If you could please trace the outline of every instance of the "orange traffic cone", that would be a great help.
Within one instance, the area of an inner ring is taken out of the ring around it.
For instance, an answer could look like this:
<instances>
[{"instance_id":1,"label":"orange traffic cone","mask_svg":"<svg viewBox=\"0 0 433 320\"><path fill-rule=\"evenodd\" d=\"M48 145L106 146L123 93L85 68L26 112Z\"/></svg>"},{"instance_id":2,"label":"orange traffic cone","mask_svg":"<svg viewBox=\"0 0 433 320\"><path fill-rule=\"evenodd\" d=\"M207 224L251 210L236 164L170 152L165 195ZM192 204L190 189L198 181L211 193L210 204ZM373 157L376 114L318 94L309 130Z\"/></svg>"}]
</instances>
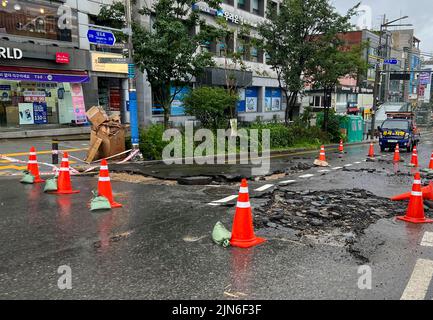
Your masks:
<instances>
[{"instance_id":1,"label":"orange traffic cone","mask_svg":"<svg viewBox=\"0 0 433 320\"><path fill-rule=\"evenodd\" d=\"M410 165L414 167L418 167L418 159L417 150L416 146L414 146L412 156Z\"/></svg>"},{"instance_id":2,"label":"orange traffic cone","mask_svg":"<svg viewBox=\"0 0 433 320\"><path fill-rule=\"evenodd\" d=\"M417 172L415 176L409 203L407 211L406 216L400 216L396 219L417 224L423 223L433 223L433 220L425 218L424 209L423 198L423 194L421 190L421 181L420 174Z\"/></svg>"},{"instance_id":3,"label":"orange traffic cone","mask_svg":"<svg viewBox=\"0 0 433 320\"><path fill-rule=\"evenodd\" d=\"M69 153L65 152L62 159L61 166L59 170L58 181L57 183L58 187L57 191L56 191L52 193L59 194L72 194L81 192L78 190L72 190L70 171L69 165L68 154Z\"/></svg>"},{"instance_id":4,"label":"orange traffic cone","mask_svg":"<svg viewBox=\"0 0 433 320\"><path fill-rule=\"evenodd\" d=\"M34 183L41 183L45 181L40 177L39 169L37 161L37 156L36 152L35 147L32 146L29 153L29 158L27 167L27 171L29 171L35 178Z\"/></svg>"},{"instance_id":5,"label":"orange traffic cone","mask_svg":"<svg viewBox=\"0 0 433 320\"><path fill-rule=\"evenodd\" d=\"M230 242L231 245L235 247L247 248L255 246L267 240L261 238L257 238L254 233L253 221L251 205L250 206L248 187L247 180L243 179L241 183L237 205L234 220L232 231L232 236Z\"/></svg>"},{"instance_id":6,"label":"orange traffic cone","mask_svg":"<svg viewBox=\"0 0 433 320\"><path fill-rule=\"evenodd\" d=\"M108 165L106 159L103 159L101 162L99 179L98 184L98 195L106 197L109 201L111 205L112 208L117 208L122 207L122 204L115 202L113 199L111 184L110 178L109 176Z\"/></svg>"},{"instance_id":7,"label":"orange traffic cone","mask_svg":"<svg viewBox=\"0 0 433 320\"><path fill-rule=\"evenodd\" d=\"M326 163L326 159L325 148L322 144L319 156L319 161L325 161Z\"/></svg>"},{"instance_id":8,"label":"orange traffic cone","mask_svg":"<svg viewBox=\"0 0 433 320\"><path fill-rule=\"evenodd\" d=\"M339 152L342 153L344 152L344 148L343 141L341 138L339 148Z\"/></svg>"},{"instance_id":9,"label":"orange traffic cone","mask_svg":"<svg viewBox=\"0 0 433 320\"><path fill-rule=\"evenodd\" d=\"M422 187L423 199L428 200L433 200L433 182L430 182L428 186L424 187ZM390 199L393 201L397 201L406 200L410 199L411 193L412 192L408 192L403 194L395 196Z\"/></svg>"},{"instance_id":10,"label":"orange traffic cone","mask_svg":"<svg viewBox=\"0 0 433 320\"><path fill-rule=\"evenodd\" d=\"M429 169L432 170L433 170L433 151L432 153L429 165Z\"/></svg>"},{"instance_id":11,"label":"orange traffic cone","mask_svg":"<svg viewBox=\"0 0 433 320\"><path fill-rule=\"evenodd\" d=\"M394 156L394 162L400 162L400 157L399 144L397 144L395 149Z\"/></svg>"},{"instance_id":12,"label":"orange traffic cone","mask_svg":"<svg viewBox=\"0 0 433 320\"><path fill-rule=\"evenodd\" d=\"M375 157L374 150L374 146L372 141L370 144L370 145L368 157L370 158L374 158Z\"/></svg>"}]
</instances>

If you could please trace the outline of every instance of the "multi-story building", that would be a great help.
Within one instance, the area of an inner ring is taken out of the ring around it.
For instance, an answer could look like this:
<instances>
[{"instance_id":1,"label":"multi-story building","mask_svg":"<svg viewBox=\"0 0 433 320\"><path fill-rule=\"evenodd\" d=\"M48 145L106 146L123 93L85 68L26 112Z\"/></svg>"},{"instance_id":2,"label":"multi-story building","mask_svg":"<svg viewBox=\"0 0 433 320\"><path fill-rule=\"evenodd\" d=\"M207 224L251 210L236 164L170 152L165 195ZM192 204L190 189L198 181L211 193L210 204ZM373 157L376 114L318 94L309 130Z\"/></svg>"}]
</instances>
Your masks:
<instances>
[{"instance_id":1,"label":"multi-story building","mask_svg":"<svg viewBox=\"0 0 433 320\"><path fill-rule=\"evenodd\" d=\"M359 74L355 77L344 77L340 79L339 84L335 88L331 98L331 107L339 114L356 114L360 113L369 114L373 104L373 94L376 70L378 60L383 62L384 51L379 52L379 45L380 39L378 33L364 29L364 30L353 31L340 35L340 38L344 40L346 47L353 47L365 44L366 46L362 53L362 58L368 62L368 68L366 74ZM317 89L306 88L305 95L302 102L302 108L311 107L315 111L322 111L324 104L323 90ZM386 46L385 39L382 43L382 51Z\"/></svg>"},{"instance_id":2,"label":"multi-story building","mask_svg":"<svg viewBox=\"0 0 433 320\"><path fill-rule=\"evenodd\" d=\"M95 45L88 42L87 34L89 29L97 30L97 16L102 6L113 3L113 0L65 0L59 1L37 0L5 0L0 3L0 126L19 126L53 124L81 124L86 121L85 110L94 105L102 105L109 114L116 113L121 114L124 121L129 122L127 84L127 64L123 54L127 48L122 42L112 46ZM234 35L227 44L211 43L203 46L202 50L208 50L214 54L216 67L206 70L206 76L193 82L190 87L200 85L225 86L223 74L227 62L221 53L221 46L226 45L229 50L241 50L247 72L235 71L238 82L240 101L238 107L239 120L244 121L265 120L284 117L285 100L279 87L276 75L266 63L264 53L252 46L242 47L248 39L239 40L238 31L244 23L252 26L251 37L258 37L255 26L266 19L265 8L270 0L226 0L221 5L220 10L213 10L200 1L193 6L208 24L214 24L217 17L222 16L226 19L230 28L234 30ZM137 96L139 120L140 125L162 121L161 110L152 99L152 91L144 75L137 71ZM173 101L171 121L178 124L189 118L184 115L181 99L182 93ZM145 26L151 26L151 17L138 15L133 18ZM151 6L154 0L136 0L135 7ZM277 7L278 2L271 2Z\"/></svg>"}]
</instances>

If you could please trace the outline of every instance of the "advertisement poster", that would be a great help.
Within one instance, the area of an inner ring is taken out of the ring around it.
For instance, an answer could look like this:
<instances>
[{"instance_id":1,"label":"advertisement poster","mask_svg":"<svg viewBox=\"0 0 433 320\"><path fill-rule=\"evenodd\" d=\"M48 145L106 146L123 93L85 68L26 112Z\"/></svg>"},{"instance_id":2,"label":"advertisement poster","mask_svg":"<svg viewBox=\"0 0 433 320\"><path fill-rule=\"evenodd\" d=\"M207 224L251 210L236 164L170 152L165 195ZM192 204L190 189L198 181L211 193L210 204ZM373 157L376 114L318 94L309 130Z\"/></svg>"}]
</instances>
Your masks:
<instances>
[{"instance_id":1,"label":"advertisement poster","mask_svg":"<svg viewBox=\"0 0 433 320\"><path fill-rule=\"evenodd\" d=\"M252 88L248 88L245 90L245 94L246 98L245 97L246 103L246 112L257 112L258 96L258 88L254 87L250 87Z\"/></svg>"},{"instance_id":2,"label":"advertisement poster","mask_svg":"<svg viewBox=\"0 0 433 320\"><path fill-rule=\"evenodd\" d=\"M24 102L45 102L46 100L46 95L45 91L24 91L23 94L24 98Z\"/></svg>"},{"instance_id":3,"label":"advertisement poster","mask_svg":"<svg viewBox=\"0 0 433 320\"><path fill-rule=\"evenodd\" d=\"M34 124L47 124L48 122L47 104L45 103L34 102L33 104Z\"/></svg>"},{"instance_id":4,"label":"advertisement poster","mask_svg":"<svg viewBox=\"0 0 433 320\"><path fill-rule=\"evenodd\" d=\"M239 95L238 108L238 112L245 112L246 109L245 104L245 89L241 88L240 90L239 88Z\"/></svg>"},{"instance_id":5,"label":"advertisement poster","mask_svg":"<svg viewBox=\"0 0 433 320\"><path fill-rule=\"evenodd\" d=\"M171 105L171 115L174 116L181 116L185 114L183 100L184 96L190 91L190 87L183 87L181 91L177 93ZM179 88L172 87L171 90L171 95L174 95L176 89L177 91L178 89Z\"/></svg>"},{"instance_id":6,"label":"advertisement poster","mask_svg":"<svg viewBox=\"0 0 433 320\"><path fill-rule=\"evenodd\" d=\"M281 90L278 88L266 88L265 95L265 111L279 111L282 109L281 102L282 104L281 95Z\"/></svg>"},{"instance_id":7,"label":"advertisement poster","mask_svg":"<svg viewBox=\"0 0 433 320\"><path fill-rule=\"evenodd\" d=\"M19 121L20 125L34 124L34 120L33 103L20 103L18 104L19 108Z\"/></svg>"},{"instance_id":8,"label":"advertisement poster","mask_svg":"<svg viewBox=\"0 0 433 320\"><path fill-rule=\"evenodd\" d=\"M272 111L272 98L270 96L266 96L265 99L265 111Z\"/></svg>"},{"instance_id":9,"label":"advertisement poster","mask_svg":"<svg viewBox=\"0 0 433 320\"><path fill-rule=\"evenodd\" d=\"M77 83L75 83L71 85L71 87L72 103L73 107L75 123L78 124L82 124L87 123L87 118L86 114L85 105L82 88L81 84Z\"/></svg>"}]
</instances>

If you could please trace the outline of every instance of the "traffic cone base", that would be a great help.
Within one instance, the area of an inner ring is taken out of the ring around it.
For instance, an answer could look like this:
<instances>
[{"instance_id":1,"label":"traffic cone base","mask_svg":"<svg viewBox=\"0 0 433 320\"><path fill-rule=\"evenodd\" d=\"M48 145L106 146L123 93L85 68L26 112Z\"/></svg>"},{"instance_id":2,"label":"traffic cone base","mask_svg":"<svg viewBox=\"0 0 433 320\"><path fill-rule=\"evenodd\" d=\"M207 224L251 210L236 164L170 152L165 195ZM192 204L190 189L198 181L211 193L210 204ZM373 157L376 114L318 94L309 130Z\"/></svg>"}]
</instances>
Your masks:
<instances>
[{"instance_id":1,"label":"traffic cone base","mask_svg":"<svg viewBox=\"0 0 433 320\"><path fill-rule=\"evenodd\" d=\"M260 244L266 241L265 239L261 238L255 236L254 232L253 219L251 205L249 199L248 185L246 179L243 179L240 188L239 194L232 230L232 236L230 240L230 245L236 247L245 248L249 248Z\"/></svg>"},{"instance_id":2,"label":"traffic cone base","mask_svg":"<svg viewBox=\"0 0 433 320\"><path fill-rule=\"evenodd\" d=\"M60 191L49 192L49 193L58 194L76 194L81 192L78 190L62 190Z\"/></svg>"},{"instance_id":3,"label":"traffic cone base","mask_svg":"<svg viewBox=\"0 0 433 320\"><path fill-rule=\"evenodd\" d=\"M248 240L231 240L230 242L231 246L243 248L249 248L260 244L266 241L266 239L258 237L255 237L255 238Z\"/></svg>"},{"instance_id":4,"label":"traffic cone base","mask_svg":"<svg viewBox=\"0 0 433 320\"><path fill-rule=\"evenodd\" d=\"M433 223L433 221L432 219L420 218L414 218L406 216L398 216L397 219L403 221L412 223L417 224L429 223Z\"/></svg>"}]
</instances>

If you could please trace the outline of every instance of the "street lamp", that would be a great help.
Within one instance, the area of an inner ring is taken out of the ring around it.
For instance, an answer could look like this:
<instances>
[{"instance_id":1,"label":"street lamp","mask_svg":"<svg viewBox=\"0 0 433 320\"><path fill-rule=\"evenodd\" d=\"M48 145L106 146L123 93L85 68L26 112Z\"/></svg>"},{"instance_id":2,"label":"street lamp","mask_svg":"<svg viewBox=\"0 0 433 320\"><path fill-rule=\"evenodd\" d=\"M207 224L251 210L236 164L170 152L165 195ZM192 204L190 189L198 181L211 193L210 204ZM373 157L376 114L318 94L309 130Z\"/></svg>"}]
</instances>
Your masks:
<instances>
[{"instance_id":1,"label":"street lamp","mask_svg":"<svg viewBox=\"0 0 433 320\"><path fill-rule=\"evenodd\" d=\"M397 19L381 24L380 28L379 41L378 52L378 56L376 66L376 71L374 87L373 98L373 106L371 124L371 138L374 138L375 126L375 122L376 112L378 107L380 87L381 73L380 67L382 55L382 38L383 32L387 27L408 26L412 26L412 24L393 24L396 22L409 18L409 16L404 16ZM385 15L384 20L385 22Z\"/></svg>"}]
</instances>

